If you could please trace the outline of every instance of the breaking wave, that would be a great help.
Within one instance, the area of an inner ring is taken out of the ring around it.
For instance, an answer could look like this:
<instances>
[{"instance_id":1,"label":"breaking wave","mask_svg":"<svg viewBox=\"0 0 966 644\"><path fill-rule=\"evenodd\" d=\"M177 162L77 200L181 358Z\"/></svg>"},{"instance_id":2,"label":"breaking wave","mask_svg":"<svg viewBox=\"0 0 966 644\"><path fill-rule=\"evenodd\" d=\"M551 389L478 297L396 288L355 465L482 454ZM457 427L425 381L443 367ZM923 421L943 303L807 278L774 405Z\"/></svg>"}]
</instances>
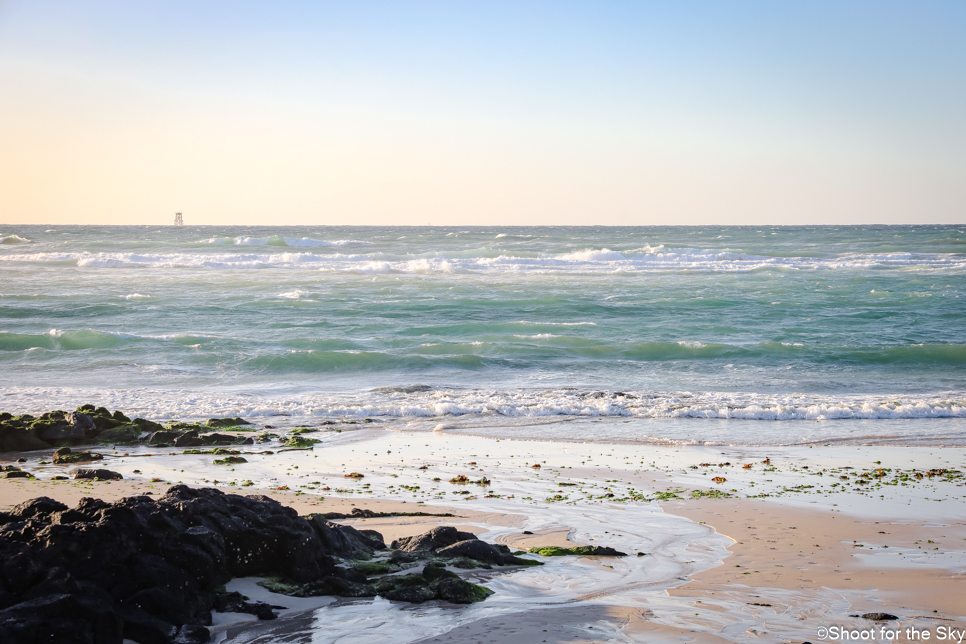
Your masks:
<instances>
[{"instance_id":1,"label":"breaking wave","mask_svg":"<svg viewBox=\"0 0 966 644\"><path fill-rule=\"evenodd\" d=\"M930 272L966 270L966 254L934 253L847 253L833 257L781 257L692 249L667 249L662 246L619 251L606 248L576 250L563 253L545 253L528 256L484 253L442 252L391 256L384 253L333 253L301 252L281 249L304 247L338 247L369 243L349 240L322 242L306 238L295 239L271 238L240 238L209 241L236 246L279 247L278 251L205 253L193 252L151 253L106 252L46 252L0 256L0 261L34 263L73 263L80 267L103 268L133 268L257 269L262 268L301 269L363 274L368 273L412 273L545 274L562 273L585 274L645 274L651 272L706 272L739 273L765 270L786 271L818 271L864 269L911 269Z\"/></svg>"}]
</instances>

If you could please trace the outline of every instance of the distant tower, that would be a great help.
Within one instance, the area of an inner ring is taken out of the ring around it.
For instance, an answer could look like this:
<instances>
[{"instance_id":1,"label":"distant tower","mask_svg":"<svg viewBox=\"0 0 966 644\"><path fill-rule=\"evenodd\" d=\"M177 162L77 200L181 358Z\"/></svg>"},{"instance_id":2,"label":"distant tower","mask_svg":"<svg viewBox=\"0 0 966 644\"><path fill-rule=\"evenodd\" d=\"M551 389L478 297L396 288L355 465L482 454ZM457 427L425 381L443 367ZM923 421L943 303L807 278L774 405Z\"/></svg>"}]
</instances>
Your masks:
<instances>
[{"instance_id":1,"label":"distant tower","mask_svg":"<svg viewBox=\"0 0 966 644\"><path fill-rule=\"evenodd\" d=\"M174 225L177 226L183 226L184 224L182 214L181 212L176 212L178 213L175 213Z\"/></svg>"}]
</instances>

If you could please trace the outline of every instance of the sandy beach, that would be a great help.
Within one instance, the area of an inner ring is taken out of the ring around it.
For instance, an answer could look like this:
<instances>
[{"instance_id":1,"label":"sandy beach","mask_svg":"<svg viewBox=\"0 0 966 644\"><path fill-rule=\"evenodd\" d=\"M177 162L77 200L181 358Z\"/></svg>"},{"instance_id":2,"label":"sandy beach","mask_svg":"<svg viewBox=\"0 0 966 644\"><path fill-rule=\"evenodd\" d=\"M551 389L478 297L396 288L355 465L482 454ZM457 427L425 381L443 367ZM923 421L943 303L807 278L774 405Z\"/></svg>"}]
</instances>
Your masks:
<instances>
[{"instance_id":1,"label":"sandy beach","mask_svg":"<svg viewBox=\"0 0 966 644\"><path fill-rule=\"evenodd\" d=\"M958 449L874 447L830 448L666 448L638 445L491 439L444 432L401 432L374 427L352 431L317 433L322 442L313 449L248 455L249 462L231 469L211 464L211 457L138 447L109 454L110 468L124 475L123 481L52 481L77 466L40 465L46 454L32 453L20 465L37 478L0 479L0 510L42 495L73 505L88 495L110 501L138 494L160 495L173 483L216 487L230 493L266 495L305 514L368 510L379 513L423 513L454 516L393 516L340 519L356 528L378 530L388 542L446 524L513 548L584 545L612 546L631 555L622 558L542 557L543 567L512 573L470 573L472 578L497 592L483 603L458 609L425 606L414 612L395 602L376 600L383 618L377 625L363 619L373 600L339 600L292 607L272 624L243 619L215 619L215 641L259 642L311 628L310 614L326 621L333 641L379 641L392 632L405 632L405 641L585 642L652 641L817 641L820 627L885 628L897 622L875 622L858 616L879 611L896 615L902 628L932 629L963 624L966 613L966 514L961 476L902 476L899 469L951 470L961 456ZM459 474L490 479L486 487L447 483ZM870 465L884 477L863 478ZM279 595L267 598L283 607L289 598ZM902 633L890 641L911 641Z\"/></svg>"}]
</instances>

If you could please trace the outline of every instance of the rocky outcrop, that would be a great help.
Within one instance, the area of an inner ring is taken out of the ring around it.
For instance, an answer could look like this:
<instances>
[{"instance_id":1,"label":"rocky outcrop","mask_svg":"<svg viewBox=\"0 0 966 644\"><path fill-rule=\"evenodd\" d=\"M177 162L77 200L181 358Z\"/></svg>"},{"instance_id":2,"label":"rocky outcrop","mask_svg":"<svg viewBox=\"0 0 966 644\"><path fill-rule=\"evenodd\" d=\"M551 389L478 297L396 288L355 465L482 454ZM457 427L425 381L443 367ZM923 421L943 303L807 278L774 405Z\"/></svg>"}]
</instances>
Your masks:
<instances>
[{"instance_id":1,"label":"rocky outcrop","mask_svg":"<svg viewBox=\"0 0 966 644\"><path fill-rule=\"evenodd\" d=\"M491 592L446 569L446 563L465 568L527 563L511 555L506 547L483 543L470 534L446 526L400 542L410 550L394 553L410 560L401 564L372 556L385 548L381 533L328 522L323 516L305 517L267 497L230 495L214 489L195 489L178 485L156 500L146 496L129 497L113 504L85 497L74 509L47 497L36 498L0 515L0 643L119 644L126 638L143 644L206 643L212 610L250 613L271 620L279 607L250 601L236 593L225 593L223 585L234 577L268 577L263 584L271 590L297 596L329 594L358 597L381 595L392 600L418 602L436 599L459 603L479 602ZM411 574L388 574L412 567L422 570ZM109 470L92 470L102 479Z\"/></svg>"},{"instance_id":2,"label":"rocky outcrop","mask_svg":"<svg viewBox=\"0 0 966 644\"><path fill-rule=\"evenodd\" d=\"M111 412L105 408L85 405L72 412L52 411L37 417L28 414L17 416L0 412L0 452L40 450L63 446L74 446L93 443L116 444L136 444L144 433L163 429L161 425L142 418L130 419L119 411Z\"/></svg>"},{"instance_id":3,"label":"rocky outcrop","mask_svg":"<svg viewBox=\"0 0 966 644\"><path fill-rule=\"evenodd\" d=\"M86 451L74 451L67 447L63 447L54 452L52 460L54 464L64 464L85 462L89 462L103 459L103 455Z\"/></svg>"},{"instance_id":4,"label":"rocky outcrop","mask_svg":"<svg viewBox=\"0 0 966 644\"><path fill-rule=\"evenodd\" d=\"M239 417L228 417L226 418L212 418L207 420L206 425L209 427L216 427L220 428L238 426L251 425L251 423Z\"/></svg>"},{"instance_id":5,"label":"rocky outcrop","mask_svg":"<svg viewBox=\"0 0 966 644\"><path fill-rule=\"evenodd\" d=\"M215 607L219 588L233 577L278 575L301 583L346 574L336 564L311 523L268 497L227 495L217 490L174 486L163 498L133 497L112 504L85 498L73 509L47 498L34 499L0 515L0 642L117 643L124 637L145 644L207 641L210 612Z\"/></svg>"},{"instance_id":6,"label":"rocky outcrop","mask_svg":"<svg viewBox=\"0 0 966 644\"><path fill-rule=\"evenodd\" d=\"M0 413L0 452L29 451L88 444L123 445L147 444L159 447L189 447L246 444L254 444L255 440L251 437L209 431L214 428L231 428L251 424L240 418L210 419L206 424L173 422L166 428L159 424L142 418L131 419L119 411L111 412L103 407L84 405L72 412L52 411L37 417L30 415L14 416L8 413ZM306 439L306 447L319 441Z\"/></svg>"},{"instance_id":7,"label":"rocky outcrop","mask_svg":"<svg viewBox=\"0 0 966 644\"><path fill-rule=\"evenodd\" d=\"M390 563L405 564L427 559L436 562L443 562L459 568L489 568L493 566L541 565L540 562L515 556L506 545L490 544L480 540L473 533L457 531L454 527L440 526L420 535L403 538L393 541L390 547L396 551L389 558Z\"/></svg>"},{"instance_id":8,"label":"rocky outcrop","mask_svg":"<svg viewBox=\"0 0 966 644\"><path fill-rule=\"evenodd\" d=\"M117 480L120 480L124 478L120 473L105 469L87 469L83 468L75 471L73 479Z\"/></svg>"},{"instance_id":9,"label":"rocky outcrop","mask_svg":"<svg viewBox=\"0 0 966 644\"><path fill-rule=\"evenodd\" d=\"M430 563L423 568L421 574L403 575L394 575L383 578L374 583L377 593L391 600L419 603L434 599L438 599L458 604L467 604L481 601L493 592L484 587L468 582L438 563Z\"/></svg>"},{"instance_id":10,"label":"rocky outcrop","mask_svg":"<svg viewBox=\"0 0 966 644\"><path fill-rule=\"evenodd\" d=\"M627 556L627 554L610 547L602 546L577 546L568 548L564 548L556 546L540 546L530 548L529 552L549 557L558 556L576 555L581 556L597 556L620 557Z\"/></svg>"},{"instance_id":11,"label":"rocky outcrop","mask_svg":"<svg viewBox=\"0 0 966 644\"><path fill-rule=\"evenodd\" d=\"M319 516L313 516L310 521L316 533L331 553L344 559L369 559L374 551L384 549L385 545L381 534L377 532L368 530L364 533L350 526L330 522Z\"/></svg>"},{"instance_id":12,"label":"rocky outcrop","mask_svg":"<svg viewBox=\"0 0 966 644\"><path fill-rule=\"evenodd\" d=\"M393 540L390 547L394 549L409 553L413 553L435 551L464 540L475 540L476 536L472 533L457 531L455 527L440 526L420 535Z\"/></svg>"}]
</instances>

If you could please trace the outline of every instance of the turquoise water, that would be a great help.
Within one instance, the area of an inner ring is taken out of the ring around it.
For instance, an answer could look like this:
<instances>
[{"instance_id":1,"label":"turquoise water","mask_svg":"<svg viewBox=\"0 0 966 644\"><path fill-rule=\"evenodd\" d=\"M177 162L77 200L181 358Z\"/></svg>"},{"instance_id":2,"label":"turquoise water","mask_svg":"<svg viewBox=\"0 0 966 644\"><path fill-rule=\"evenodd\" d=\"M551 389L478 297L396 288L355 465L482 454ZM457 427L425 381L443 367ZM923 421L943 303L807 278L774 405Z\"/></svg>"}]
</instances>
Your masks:
<instances>
[{"instance_id":1,"label":"turquoise water","mask_svg":"<svg viewBox=\"0 0 966 644\"><path fill-rule=\"evenodd\" d=\"M958 226L878 227L407 228L333 227L41 227L0 226L0 364L5 408L36 408L39 401L111 400L158 415L195 409L199 415L239 409L249 414L360 415L399 418L581 416L645 418L822 419L922 419L966 417L966 230Z\"/></svg>"}]
</instances>

